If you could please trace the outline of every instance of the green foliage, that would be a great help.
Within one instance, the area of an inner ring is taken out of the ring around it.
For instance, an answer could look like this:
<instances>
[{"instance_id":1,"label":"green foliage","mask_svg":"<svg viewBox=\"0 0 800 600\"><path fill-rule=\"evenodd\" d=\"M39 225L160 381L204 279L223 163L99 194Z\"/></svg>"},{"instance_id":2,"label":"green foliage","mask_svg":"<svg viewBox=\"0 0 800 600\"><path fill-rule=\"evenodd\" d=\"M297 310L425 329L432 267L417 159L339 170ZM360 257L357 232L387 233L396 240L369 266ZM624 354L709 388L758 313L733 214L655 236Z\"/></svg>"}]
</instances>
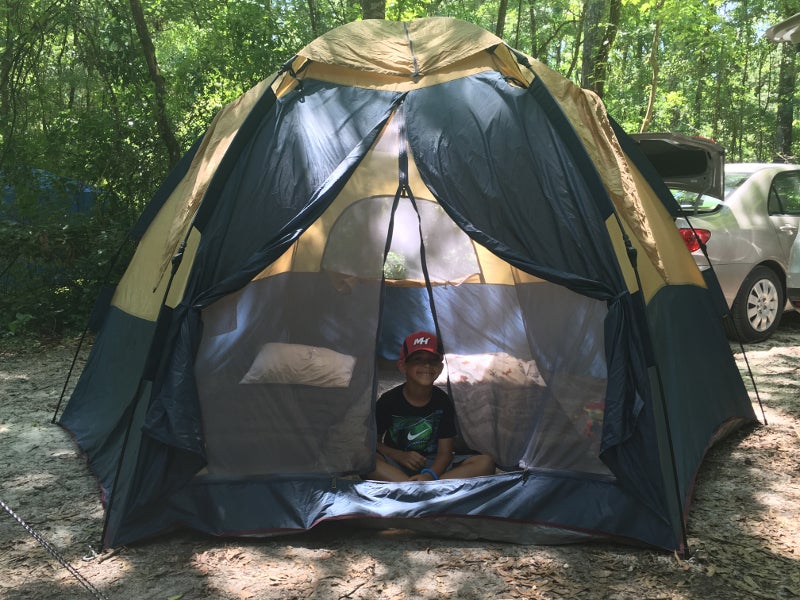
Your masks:
<instances>
[{"instance_id":1,"label":"green foliage","mask_svg":"<svg viewBox=\"0 0 800 600\"><path fill-rule=\"evenodd\" d=\"M407 268L406 265L406 258L396 252L390 251L387 256L386 260L383 267L383 274L386 279L403 279L406 275Z\"/></svg>"},{"instance_id":2,"label":"green foliage","mask_svg":"<svg viewBox=\"0 0 800 600\"><path fill-rule=\"evenodd\" d=\"M662 23L656 60L659 68L654 116L649 131L673 131L712 138L726 146L728 160L767 161L772 159L775 118L774 98L779 48L763 38L764 29L782 19L775 12L774 4L767 0L754 0L746 3L697 0L625 0L623 18L627 24L618 37L611 59L610 85L605 100L610 113L629 131L638 131L643 119L653 73L650 57L654 23L658 20Z\"/></svg>"},{"instance_id":3,"label":"green foliage","mask_svg":"<svg viewBox=\"0 0 800 600\"><path fill-rule=\"evenodd\" d=\"M71 225L50 223L27 226L0 219L0 256L7 257L0 265L0 291L0 336L24 333L35 333L51 336L82 329L109 272L110 262L122 240L123 232L103 227L96 219L87 219Z\"/></svg>"}]
</instances>

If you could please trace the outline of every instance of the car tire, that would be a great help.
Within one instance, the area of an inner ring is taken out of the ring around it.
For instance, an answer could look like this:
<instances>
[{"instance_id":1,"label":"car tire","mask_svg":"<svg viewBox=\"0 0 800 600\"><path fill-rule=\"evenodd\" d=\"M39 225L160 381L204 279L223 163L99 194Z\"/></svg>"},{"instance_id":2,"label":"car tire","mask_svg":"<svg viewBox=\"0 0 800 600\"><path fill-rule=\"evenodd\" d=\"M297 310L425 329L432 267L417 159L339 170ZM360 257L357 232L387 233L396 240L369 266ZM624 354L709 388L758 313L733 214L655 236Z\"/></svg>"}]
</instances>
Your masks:
<instances>
[{"instance_id":1,"label":"car tire","mask_svg":"<svg viewBox=\"0 0 800 600\"><path fill-rule=\"evenodd\" d=\"M770 337L779 325L785 304L783 288L778 275L770 268L763 266L757 266L750 273L743 282L731 307L730 313L724 322L726 333L731 338L746 343L760 342Z\"/></svg>"}]
</instances>

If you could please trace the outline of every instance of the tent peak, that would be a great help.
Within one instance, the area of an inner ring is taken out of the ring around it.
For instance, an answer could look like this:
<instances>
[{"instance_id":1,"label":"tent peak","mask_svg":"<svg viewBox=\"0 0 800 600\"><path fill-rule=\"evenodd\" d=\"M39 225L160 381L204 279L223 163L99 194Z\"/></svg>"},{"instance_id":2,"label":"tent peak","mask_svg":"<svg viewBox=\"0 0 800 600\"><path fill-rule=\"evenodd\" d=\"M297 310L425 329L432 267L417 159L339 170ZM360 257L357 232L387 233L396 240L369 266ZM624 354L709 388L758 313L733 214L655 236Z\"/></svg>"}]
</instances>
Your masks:
<instances>
[{"instance_id":1,"label":"tent peak","mask_svg":"<svg viewBox=\"0 0 800 600\"><path fill-rule=\"evenodd\" d=\"M371 19L352 22L338 27L324 34L303 48L297 55L315 62L388 75L414 77L423 76L442 69L471 56L505 43L493 34L473 24L447 17L429 17L407 21L395 21Z\"/></svg>"}]
</instances>

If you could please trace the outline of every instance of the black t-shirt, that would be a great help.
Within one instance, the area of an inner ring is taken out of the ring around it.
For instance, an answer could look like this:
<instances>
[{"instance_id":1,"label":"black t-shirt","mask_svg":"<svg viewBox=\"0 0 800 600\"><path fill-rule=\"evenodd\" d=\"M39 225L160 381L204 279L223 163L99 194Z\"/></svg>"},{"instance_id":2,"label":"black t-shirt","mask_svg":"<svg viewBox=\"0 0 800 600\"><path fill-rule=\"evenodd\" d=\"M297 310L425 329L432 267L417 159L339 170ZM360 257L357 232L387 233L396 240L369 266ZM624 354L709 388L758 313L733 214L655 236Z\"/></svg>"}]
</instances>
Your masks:
<instances>
[{"instance_id":1,"label":"black t-shirt","mask_svg":"<svg viewBox=\"0 0 800 600\"><path fill-rule=\"evenodd\" d=\"M433 387L431 399L424 407L416 407L408 403L403 394L403 384L384 393L378 400L376 406L376 422L378 439L387 445L405 451L415 451L427 456L436 455L438 439L456 437L455 413L453 405L448 395L438 387Z\"/></svg>"}]
</instances>

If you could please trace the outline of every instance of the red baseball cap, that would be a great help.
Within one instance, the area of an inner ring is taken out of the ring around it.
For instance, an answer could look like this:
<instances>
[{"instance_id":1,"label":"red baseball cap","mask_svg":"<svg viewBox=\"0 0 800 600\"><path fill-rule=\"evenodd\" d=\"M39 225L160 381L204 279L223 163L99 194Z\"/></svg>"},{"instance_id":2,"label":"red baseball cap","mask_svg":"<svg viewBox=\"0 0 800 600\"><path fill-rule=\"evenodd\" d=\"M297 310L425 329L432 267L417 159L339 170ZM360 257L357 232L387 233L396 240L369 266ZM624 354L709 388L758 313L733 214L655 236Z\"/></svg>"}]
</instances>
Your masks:
<instances>
[{"instance_id":1,"label":"red baseball cap","mask_svg":"<svg viewBox=\"0 0 800 600\"><path fill-rule=\"evenodd\" d=\"M430 332L421 331L410 334L406 337L402 345L400 355L400 359L405 361L413 354L420 351L424 351L432 354L441 359L442 357L437 336Z\"/></svg>"}]
</instances>

